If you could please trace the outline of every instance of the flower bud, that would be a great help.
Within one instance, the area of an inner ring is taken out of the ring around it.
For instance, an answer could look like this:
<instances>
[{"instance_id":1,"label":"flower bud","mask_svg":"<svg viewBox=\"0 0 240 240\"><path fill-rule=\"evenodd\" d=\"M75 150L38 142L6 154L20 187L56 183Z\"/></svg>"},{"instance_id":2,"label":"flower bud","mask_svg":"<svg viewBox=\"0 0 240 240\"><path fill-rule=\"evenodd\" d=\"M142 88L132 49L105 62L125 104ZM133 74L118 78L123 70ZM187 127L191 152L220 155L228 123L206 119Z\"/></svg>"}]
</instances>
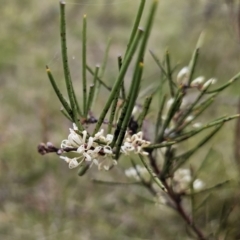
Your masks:
<instances>
[{"instance_id":1,"label":"flower bud","mask_svg":"<svg viewBox=\"0 0 240 240\"><path fill-rule=\"evenodd\" d=\"M185 68L182 68L179 72L177 76L177 81L179 84L183 84L186 83L187 80L189 76L189 68L187 67L183 67Z\"/></svg>"},{"instance_id":2,"label":"flower bud","mask_svg":"<svg viewBox=\"0 0 240 240\"><path fill-rule=\"evenodd\" d=\"M194 118L194 116L190 115L186 118L186 120L184 121L188 122L192 121Z\"/></svg>"},{"instance_id":3,"label":"flower bud","mask_svg":"<svg viewBox=\"0 0 240 240\"><path fill-rule=\"evenodd\" d=\"M206 79L202 76L200 76L198 77L191 82L190 86L193 87L197 87L202 84L205 80Z\"/></svg>"},{"instance_id":4,"label":"flower bud","mask_svg":"<svg viewBox=\"0 0 240 240\"><path fill-rule=\"evenodd\" d=\"M212 78L210 79L203 84L202 89L203 90L204 90L210 86L211 85L216 83L218 81L214 78Z\"/></svg>"}]
</instances>

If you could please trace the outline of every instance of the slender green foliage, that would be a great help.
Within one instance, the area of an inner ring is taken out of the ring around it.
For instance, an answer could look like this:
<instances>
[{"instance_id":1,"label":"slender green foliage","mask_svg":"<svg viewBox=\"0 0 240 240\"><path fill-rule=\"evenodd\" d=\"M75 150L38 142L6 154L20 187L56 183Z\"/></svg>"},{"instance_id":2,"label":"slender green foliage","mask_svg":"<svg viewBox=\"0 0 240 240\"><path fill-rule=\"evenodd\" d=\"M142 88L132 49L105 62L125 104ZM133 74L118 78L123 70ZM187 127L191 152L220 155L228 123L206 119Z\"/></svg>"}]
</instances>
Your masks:
<instances>
[{"instance_id":1,"label":"slender green foliage","mask_svg":"<svg viewBox=\"0 0 240 240\"><path fill-rule=\"evenodd\" d=\"M67 48L66 31L65 12L65 2L61 1L60 4L61 19L60 24L61 41L62 57L63 66L65 79L66 86L70 103L73 112L73 109L76 103L75 98L74 90L72 84L71 75L70 77L70 72L68 64Z\"/></svg>"},{"instance_id":2,"label":"slender green foliage","mask_svg":"<svg viewBox=\"0 0 240 240\"><path fill-rule=\"evenodd\" d=\"M174 97L174 87L173 83L172 76L171 64L169 51L166 51L166 59L167 73L167 77L169 84L169 86L171 97Z\"/></svg>"},{"instance_id":3,"label":"slender green foliage","mask_svg":"<svg viewBox=\"0 0 240 240\"><path fill-rule=\"evenodd\" d=\"M139 26L142 16L145 5L146 0L141 0L141 2L139 6L139 8L137 12L137 14L133 27L130 37L127 47L124 57L124 61L128 53L135 38L138 31Z\"/></svg>"},{"instance_id":4,"label":"slender green foliage","mask_svg":"<svg viewBox=\"0 0 240 240\"><path fill-rule=\"evenodd\" d=\"M110 91L113 89L107 85L98 75L97 78L96 78L99 83L103 86L109 91ZM95 73L94 72L91 68L91 66L90 68L87 64L86 68L89 72L90 74L94 76Z\"/></svg>"},{"instance_id":5,"label":"slender green foliage","mask_svg":"<svg viewBox=\"0 0 240 240\"><path fill-rule=\"evenodd\" d=\"M83 17L83 21L82 38L82 80L83 98L83 109L84 117L87 117L88 112L87 111L87 98L88 100L87 91L87 76L86 72L87 58L87 17L85 14Z\"/></svg>"},{"instance_id":6,"label":"slender green foliage","mask_svg":"<svg viewBox=\"0 0 240 240\"><path fill-rule=\"evenodd\" d=\"M140 115L139 114L138 123L138 131L141 131L144 120L145 119L150 107L152 100L152 96L150 96L146 98L143 106L143 109Z\"/></svg>"},{"instance_id":7,"label":"slender green foliage","mask_svg":"<svg viewBox=\"0 0 240 240\"><path fill-rule=\"evenodd\" d=\"M199 54L199 48L197 47L194 52L192 56L192 58L189 64L189 73L190 71L188 81L188 86L190 86L191 82L192 82L194 73L198 58Z\"/></svg>"},{"instance_id":8,"label":"slender green foliage","mask_svg":"<svg viewBox=\"0 0 240 240\"><path fill-rule=\"evenodd\" d=\"M136 49L139 42L142 34L142 30L140 28L132 44L127 55L117 78L106 103L99 118L95 128L94 131L95 134L100 128L108 111L113 100L116 94L118 94L118 90L122 83L124 77L131 61Z\"/></svg>"},{"instance_id":9,"label":"slender green foliage","mask_svg":"<svg viewBox=\"0 0 240 240\"><path fill-rule=\"evenodd\" d=\"M48 66L46 66L46 68L47 74L54 90L58 98L67 112L71 118L73 117L72 112L72 111L69 105L65 99L57 86L57 85Z\"/></svg>"}]
</instances>

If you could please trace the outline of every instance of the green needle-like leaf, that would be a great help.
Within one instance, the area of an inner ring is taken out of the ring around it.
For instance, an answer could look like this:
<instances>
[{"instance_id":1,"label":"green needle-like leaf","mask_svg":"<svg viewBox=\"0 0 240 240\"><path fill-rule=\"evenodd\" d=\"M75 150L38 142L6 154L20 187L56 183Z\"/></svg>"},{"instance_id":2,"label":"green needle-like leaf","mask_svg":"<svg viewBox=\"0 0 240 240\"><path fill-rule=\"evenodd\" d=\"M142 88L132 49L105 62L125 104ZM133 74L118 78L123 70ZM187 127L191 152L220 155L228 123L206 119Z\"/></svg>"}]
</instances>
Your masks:
<instances>
[{"instance_id":1,"label":"green needle-like leaf","mask_svg":"<svg viewBox=\"0 0 240 240\"><path fill-rule=\"evenodd\" d=\"M166 119L164 121L160 134L159 134L157 142L161 142L163 140L165 131L166 129L169 125L176 112L179 110L182 100L183 95L179 89L175 96L174 100L168 112Z\"/></svg>"},{"instance_id":2,"label":"green needle-like leaf","mask_svg":"<svg viewBox=\"0 0 240 240\"><path fill-rule=\"evenodd\" d=\"M127 47L124 57L124 62L125 60L125 59L130 49L132 43L133 43L137 33L141 19L143 12L146 0L141 0L135 21L133 27L130 37Z\"/></svg>"},{"instance_id":3,"label":"green needle-like leaf","mask_svg":"<svg viewBox=\"0 0 240 240\"><path fill-rule=\"evenodd\" d=\"M152 26L153 20L157 9L158 1L159 0L153 0L152 3L150 11L147 19L146 26L143 38L140 46L138 55L134 72L133 80L130 88L129 95L127 98L125 103L123 104L127 106L126 114L120 119L124 118L122 125L118 124L119 127L120 125L120 130L119 137L117 138L115 133L114 140L117 139L116 148L116 159L118 159L122 142L124 138L131 115L138 95L143 69L143 64L142 59L144 59L144 56L147 45L148 40ZM117 130L119 129L117 126Z\"/></svg>"},{"instance_id":4,"label":"green needle-like leaf","mask_svg":"<svg viewBox=\"0 0 240 240\"><path fill-rule=\"evenodd\" d=\"M223 90L235 82L240 78L240 73L237 74L227 82L227 83L216 89L208 91L205 93L209 94L222 91Z\"/></svg>"},{"instance_id":5,"label":"green needle-like leaf","mask_svg":"<svg viewBox=\"0 0 240 240\"><path fill-rule=\"evenodd\" d=\"M105 73L106 68L107 64L108 57L109 53L109 51L111 44L111 38L108 39L108 40L106 49L104 53L103 61L101 65L99 76L98 80L102 79ZM102 85L107 88L107 89L111 91L111 87L110 89L103 81L99 81L96 83L95 98L94 96L95 101L97 99L99 95L100 87Z\"/></svg>"},{"instance_id":6,"label":"green needle-like leaf","mask_svg":"<svg viewBox=\"0 0 240 240\"><path fill-rule=\"evenodd\" d=\"M104 54L103 63L102 62L99 76L101 78L103 78L103 76L104 76L107 64L108 57L111 44L112 40L110 37L108 40L106 49Z\"/></svg>"},{"instance_id":7,"label":"green needle-like leaf","mask_svg":"<svg viewBox=\"0 0 240 240\"><path fill-rule=\"evenodd\" d=\"M87 55L86 57L87 53L87 17L85 14L83 17L83 21L82 38L82 75L83 93L83 109L84 117L86 118L88 113L87 110L87 102L88 98L87 93L87 73L86 75L87 67L86 69L87 63L87 59L86 61Z\"/></svg>"},{"instance_id":8,"label":"green needle-like leaf","mask_svg":"<svg viewBox=\"0 0 240 240\"><path fill-rule=\"evenodd\" d=\"M97 83L97 78L99 70L99 66L97 64L94 75L93 83L90 87L89 95L88 99L87 108L88 113L91 110L93 102L95 102L94 100L95 94Z\"/></svg>"},{"instance_id":9,"label":"green needle-like leaf","mask_svg":"<svg viewBox=\"0 0 240 240\"><path fill-rule=\"evenodd\" d=\"M97 81L102 85L109 91L113 90L112 89L112 88L107 85L101 78L100 79L98 75L97 77ZM87 64L86 67L86 68L93 77L95 73L94 72Z\"/></svg>"},{"instance_id":10,"label":"green needle-like leaf","mask_svg":"<svg viewBox=\"0 0 240 240\"><path fill-rule=\"evenodd\" d=\"M121 91L122 99L125 100L126 98L126 91L125 90L124 79L121 86ZM118 57L118 64L119 72L121 70L122 64L122 57L120 54Z\"/></svg>"},{"instance_id":11,"label":"green needle-like leaf","mask_svg":"<svg viewBox=\"0 0 240 240\"><path fill-rule=\"evenodd\" d=\"M85 164L87 165L80 166L79 170L78 171L78 176L82 176L86 174L85 173L89 170L90 166L89 164Z\"/></svg>"},{"instance_id":12,"label":"green needle-like leaf","mask_svg":"<svg viewBox=\"0 0 240 240\"><path fill-rule=\"evenodd\" d=\"M104 107L94 130L94 134L98 132L110 107L115 96L118 95L118 91L121 86L123 79L129 66L133 56L135 52L139 42L142 34L142 30L140 28L138 32L138 33L132 45L131 46L120 71L116 81L112 89L108 99Z\"/></svg>"},{"instance_id":13,"label":"green needle-like leaf","mask_svg":"<svg viewBox=\"0 0 240 240\"><path fill-rule=\"evenodd\" d=\"M167 79L168 77L168 75L166 71L162 65L160 61L155 54L156 53L153 53L150 49L149 51L150 53L157 65L160 69L163 74L164 74Z\"/></svg>"},{"instance_id":14,"label":"green needle-like leaf","mask_svg":"<svg viewBox=\"0 0 240 240\"><path fill-rule=\"evenodd\" d=\"M166 95L164 95L161 97L160 104L159 111L158 111L156 124L155 133L155 141L153 142L156 142L158 137L160 126L161 128L162 122L162 115L166 100Z\"/></svg>"},{"instance_id":15,"label":"green needle-like leaf","mask_svg":"<svg viewBox=\"0 0 240 240\"><path fill-rule=\"evenodd\" d=\"M89 94L87 104L87 111L89 112L91 109L94 96L95 87L96 86L92 84L91 86L90 84Z\"/></svg>"},{"instance_id":16,"label":"green needle-like leaf","mask_svg":"<svg viewBox=\"0 0 240 240\"><path fill-rule=\"evenodd\" d=\"M189 64L189 72L190 70L188 81L188 86L190 86L191 82L192 82L195 69L197 61L199 54L199 50L198 45L197 47L193 53L192 58Z\"/></svg>"},{"instance_id":17,"label":"green needle-like leaf","mask_svg":"<svg viewBox=\"0 0 240 240\"><path fill-rule=\"evenodd\" d=\"M73 120L66 111L66 110L62 108L61 110L60 108L61 113L69 120L72 122L73 122Z\"/></svg>"},{"instance_id":18,"label":"green needle-like leaf","mask_svg":"<svg viewBox=\"0 0 240 240\"><path fill-rule=\"evenodd\" d=\"M60 24L61 42L62 58L64 73L66 86L70 103L73 112L74 110L75 104L77 107L77 111L78 109L80 113L80 108L78 108L78 105L74 91L71 78L70 72L68 64L67 45L66 35L66 31L65 12L65 3L66 2L62 1L60 3L60 9L61 15Z\"/></svg>"},{"instance_id":19,"label":"green needle-like leaf","mask_svg":"<svg viewBox=\"0 0 240 240\"><path fill-rule=\"evenodd\" d=\"M180 142L184 141L201 132L204 130L212 127L223 123L227 121L229 121L236 118L240 117L240 114L235 114L237 115L234 115L221 119L217 121L213 121L203 126L185 133L178 137L177 137L171 141L161 143L157 144L152 144L145 148L147 150L155 149L156 148L160 148L173 145Z\"/></svg>"},{"instance_id":20,"label":"green needle-like leaf","mask_svg":"<svg viewBox=\"0 0 240 240\"><path fill-rule=\"evenodd\" d=\"M213 131L199 142L194 148L183 154L179 156L176 156L176 158L174 158L176 161L176 165L173 171L174 171L180 167L183 164L198 150L212 138L221 128L222 128L223 124L222 122L220 125L216 127Z\"/></svg>"},{"instance_id":21,"label":"green needle-like leaf","mask_svg":"<svg viewBox=\"0 0 240 240\"><path fill-rule=\"evenodd\" d=\"M147 170L155 183L164 191L166 191L166 190L163 184L162 183L153 171L145 161L144 157L143 156L139 154L139 157L144 166Z\"/></svg>"},{"instance_id":22,"label":"green needle-like leaf","mask_svg":"<svg viewBox=\"0 0 240 240\"><path fill-rule=\"evenodd\" d=\"M112 105L110 116L108 127L108 133L111 134L114 120L116 114L117 106L119 98L119 94L120 92L119 90L118 94L116 94L114 99Z\"/></svg>"},{"instance_id":23,"label":"green needle-like leaf","mask_svg":"<svg viewBox=\"0 0 240 240\"><path fill-rule=\"evenodd\" d=\"M127 98L124 103L122 111L117 126L111 146L113 147L116 142L116 159L118 159L122 142L124 138L132 113L133 108L136 100L138 89L141 80L143 69L143 63L140 63L138 67L135 71L137 73L133 78L133 79L129 93L128 97Z\"/></svg>"},{"instance_id":24,"label":"green needle-like leaf","mask_svg":"<svg viewBox=\"0 0 240 240\"><path fill-rule=\"evenodd\" d=\"M134 185L141 185L141 183L139 182L113 182L100 180L94 179L93 178L92 182L98 184L100 184L108 186L119 186Z\"/></svg>"},{"instance_id":25,"label":"green needle-like leaf","mask_svg":"<svg viewBox=\"0 0 240 240\"><path fill-rule=\"evenodd\" d=\"M152 102L152 96L150 96L146 98L143 106L143 109L140 115L139 114L138 123L138 131L141 131L144 120L149 110L151 102Z\"/></svg>"},{"instance_id":26,"label":"green needle-like leaf","mask_svg":"<svg viewBox=\"0 0 240 240\"><path fill-rule=\"evenodd\" d=\"M195 192L192 194L196 195L199 195L207 193L211 193L213 190L217 190L224 187L232 182L231 180L227 180L221 183L216 184L216 185L209 188L204 189L200 191ZM190 194L186 194L186 196L192 195Z\"/></svg>"},{"instance_id":27,"label":"green needle-like leaf","mask_svg":"<svg viewBox=\"0 0 240 240\"><path fill-rule=\"evenodd\" d=\"M174 97L174 87L172 77L172 72L171 67L170 56L168 51L167 50L165 55L166 59L167 73L167 77L169 84L170 91L171 97Z\"/></svg>"},{"instance_id":28,"label":"green needle-like leaf","mask_svg":"<svg viewBox=\"0 0 240 240\"><path fill-rule=\"evenodd\" d=\"M46 66L46 71L49 79L56 94L63 106L71 118L73 117L72 112L72 111L69 105L65 99L57 86L57 85L48 66Z\"/></svg>"}]
</instances>

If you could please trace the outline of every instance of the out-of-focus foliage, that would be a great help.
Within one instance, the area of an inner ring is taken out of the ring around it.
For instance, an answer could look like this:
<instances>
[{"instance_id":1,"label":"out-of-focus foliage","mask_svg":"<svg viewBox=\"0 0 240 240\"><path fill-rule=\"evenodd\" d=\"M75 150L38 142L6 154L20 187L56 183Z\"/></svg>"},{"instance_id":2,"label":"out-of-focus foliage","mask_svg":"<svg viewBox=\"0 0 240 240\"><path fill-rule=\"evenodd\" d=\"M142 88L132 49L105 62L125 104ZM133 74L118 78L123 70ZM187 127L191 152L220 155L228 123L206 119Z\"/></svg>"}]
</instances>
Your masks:
<instances>
[{"instance_id":1,"label":"out-of-focus foliage","mask_svg":"<svg viewBox=\"0 0 240 240\"><path fill-rule=\"evenodd\" d=\"M187 239L184 226L180 219L169 209L157 206L145 200L152 197L143 189L132 186L110 187L98 185L91 182L91 178L109 180L116 179L126 181L121 166L106 174L91 169L90 174L80 178L54 155L43 157L37 154L36 147L40 141L49 141L49 135L56 146L68 133L69 122L65 120L59 111L59 104L48 81L45 71L46 63L51 67L60 86L64 86L60 49L59 26L59 7L57 1L16 0L8 1L1 2L0 14L1 18L0 31L0 96L1 100L0 121L0 237L4 239L104 239L176 239L177 233L180 239ZM168 47L173 57L173 62L181 67L187 64L200 33L205 30L205 39L200 58L200 66L196 74L217 78L220 84L225 82L239 70L239 35L238 31L236 3L229 1L161 0L149 45L160 57ZM113 0L79 1L66 2L68 46L72 76L75 85L80 87L81 51L81 22L83 14L88 14L88 62L93 66L97 63L101 62L108 38L112 36L112 46L110 50L106 80L110 85L117 71L117 55L123 52L139 1ZM205 167L200 175L209 187L229 179L238 180L238 172L233 153L234 123L229 123L211 143L214 149L208 157ZM239 206L237 200L239 192L233 183L224 187L222 191L217 190L209 195L204 195L198 198L198 205L205 199L208 203L208 209L199 209L202 224L207 224L210 230L220 223L221 208L224 216L234 207L234 214L230 214L228 222L231 236L239 234L234 227L239 226ZM237 83L220 98L208 114L216 116L236 112L239 83ZM151 57L147 53L146 64L145 86L155 81L158 70ZM193 157L191 163L194 169L200 166L209 148ZM104 91L100 93L99 108L105 99ZM126 167L126 162L120 163Z\"/></svg>"}]
</instances>

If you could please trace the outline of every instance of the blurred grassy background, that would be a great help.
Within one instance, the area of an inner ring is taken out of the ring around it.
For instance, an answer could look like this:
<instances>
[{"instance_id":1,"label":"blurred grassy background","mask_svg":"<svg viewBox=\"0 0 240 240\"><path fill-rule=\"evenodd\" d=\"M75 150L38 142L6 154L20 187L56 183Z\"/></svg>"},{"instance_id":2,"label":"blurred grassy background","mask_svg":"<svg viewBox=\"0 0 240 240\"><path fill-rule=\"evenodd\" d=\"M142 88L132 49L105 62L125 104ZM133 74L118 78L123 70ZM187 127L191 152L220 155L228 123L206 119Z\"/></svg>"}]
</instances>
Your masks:
<instances>
[{"instance_id":1,"label":"blurred grassy background","mask_svg":"<svg viewBox=\"0 0 240 240\"><path fill-rule=\"evenodd\" d=\"M57 145L67 136L70 123L66 121L59 111L60 105L48 81L45 71L45 65L48 64L63 90L64 85L60 51L59 26L59 6L56 0L23 0L1 1L0 12L1 19L0 30L0 96L1 100L0 121L0 239L8 239L114 239L188 239L184 225L179 217L169 209L159 207L142 200L142 196L151 199L147 191L139 187L110 187L93 184L91 178L126 181L123 171L124 163L111 172L103 173L93 169L86 176L79 178L74 170L70 170L56 155L39 156L36 149L39 142L51 141ZM197 74L217 78L219 86L238 72L240 60L239 38L236 19L237 8L229 9L225 1L161 0L149 46L158 56L162 56L167 47L170 50L174 63L179 63L179 69L187 64L201 31L205 30L206 34ZM66 6L70 65L75 86L80 88L81 71L81 35L82 15L88 13L88 61L92 66L101 62L108 38L112 36L112 41L105 80L111 85L117 72L117 55L124 52L139 1L127 0L99 0L91 1L71 0ZM214 148L214 153L202 177L208 186L226 179L238 179L238 170L234 155L234 142L235 122L227 124L206 149L193 157L192 164L198 166L211 146ZM211 228L217 225L220 209L224 201L229 201L229 207L240 193L232 186L222 191L214 192L211 196L213 200L209 205L209 218L200 217L201 223ZM237 83L220 97L203 121L211 116L220 116L230 113L236 113L240 85ZM157 80L158 69L148 53L146 59L145 86ZM103 90L100 94L99 105L95 110L99 112L106 95ZM239 220L239 205L232 219L232 224Z\"/></svg>"}]
</instances>

